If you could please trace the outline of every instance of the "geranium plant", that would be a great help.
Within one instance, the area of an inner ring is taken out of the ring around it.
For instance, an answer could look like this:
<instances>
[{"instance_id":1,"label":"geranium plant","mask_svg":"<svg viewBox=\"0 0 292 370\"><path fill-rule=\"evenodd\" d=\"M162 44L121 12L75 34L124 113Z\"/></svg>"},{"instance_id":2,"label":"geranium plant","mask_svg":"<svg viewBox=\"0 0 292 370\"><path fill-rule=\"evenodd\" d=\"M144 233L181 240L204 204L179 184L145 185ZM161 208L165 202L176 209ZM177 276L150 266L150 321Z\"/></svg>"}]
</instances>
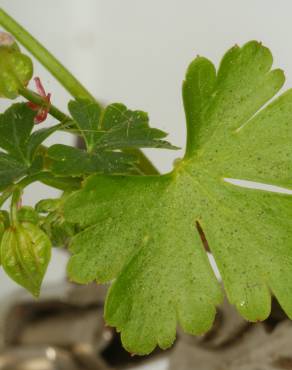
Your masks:
<instances>
[{"instance_id":1,"label":"geranium plant","mask_svg":"<svg viewBox=\"0 0 292 370\"><path fill-rule=\"evenodd\" d=\"M53 246L63 246L71 252L68 268L69 280L82 284L93 282L111 284L105 305L105 321L120 331L123 344L128 351L138 354L149 354L157 345L164 349L172 345L179 324L186 333L201 334L210 329L224 293L207 259L206 248L215 256L229 302L235 305L242 316L251 321L264 320L270 314L271 295L275 296L288 316L292 316L292 199L290 195L241 187L231 183L228 179L239 179L286 187L291 187L292 161L292 89L269 102L279 92L285 80L281 69L272 69L272 56L268 48L255 41L233 47L225 54L218 69L206 58L197 57L188 67L182 89L187 128L187 143L184 157L176 162L171 173L160 174L140 150L142 148L177 149L165 140L166 133L150 126L146 112L131 110L121 103L114 103L104 107L36 40L0 8L0 23L9 33L0 35L0 95L10 100L22 96L26 101L14 104L0 115L0 206L9 200L10 212L2 210L0 216L1 266L11 278L38 297ZM68 105L68 113L61 112L55 105L53 96L45 91L40 78L35 77L36 93L27 87L33 76L32 60L19 49L18 42L34 55L71 94L73 99ZM26 186L38 180L63 191L59 199L43 199L33 208L22 205L21 199ZM47 147L42 143L58 129L83 138L85 145L83 150L62 143ZM56 119L56 125L46 127L46 118L48 113Z\"/></svg>"}]
</instances>

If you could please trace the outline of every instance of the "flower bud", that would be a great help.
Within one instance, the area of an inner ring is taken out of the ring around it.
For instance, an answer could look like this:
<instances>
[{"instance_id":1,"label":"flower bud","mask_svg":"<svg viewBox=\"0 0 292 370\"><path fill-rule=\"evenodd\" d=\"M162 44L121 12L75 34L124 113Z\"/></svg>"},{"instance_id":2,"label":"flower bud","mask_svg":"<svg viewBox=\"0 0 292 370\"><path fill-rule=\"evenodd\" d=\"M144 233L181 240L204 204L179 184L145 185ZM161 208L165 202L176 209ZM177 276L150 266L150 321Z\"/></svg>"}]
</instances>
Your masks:
<instances>
[{"instance_id":1,"label":"flower bud","mask_svg":"<svg viewBox=\"0 0 292 370\"><path fill-rule=\"evenodd\" d=\"M0 250L1 252L1 260L3 268L8 275L16 282L20 285L24 287L36 297L39 295L41 284L49 262L51 254L51 243L48 237L40 228L33 224L28 222L25 222L12 226L5 230L2 238Z\"/></svg>"}]
</instances>

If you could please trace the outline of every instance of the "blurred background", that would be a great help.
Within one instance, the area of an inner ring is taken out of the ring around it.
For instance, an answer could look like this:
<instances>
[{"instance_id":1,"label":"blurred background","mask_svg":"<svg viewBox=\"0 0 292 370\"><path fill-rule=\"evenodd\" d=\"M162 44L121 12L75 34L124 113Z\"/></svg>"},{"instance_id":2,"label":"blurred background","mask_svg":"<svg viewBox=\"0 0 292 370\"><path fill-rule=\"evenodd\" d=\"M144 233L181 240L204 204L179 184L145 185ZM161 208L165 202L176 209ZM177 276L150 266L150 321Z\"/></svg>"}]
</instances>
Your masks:
<instances>
[{"instance_id":1,"label":"blurred background","mask_svg":"<svg viewBox=\"0 0 292 370\"><path fill-rule=\"evenodd\" d=\"M152 125L169 132L169 141L183 149L177 152L146 150L148 155L162 172L170 171L174 159L182 155L185 144L185 123L181 95L181 86L186 68L192 59L198 54L209 58L217 65L224 52L234 44L242 44L251 39L260 40L273 51L275 66L285 69L286 77L286 87L292 86L292 44L290 40L292 32L292 3L288 0L269 1L265 0L246 0L242 1L226 0L125 0L121 1L113 0L0 0L0 5L44 44L102 103L122 102L132 109L142 109L149 113ZM52 102L65 111L70 97L46 71L36 61L35 66L35 75L40 77L47 91L52 93ZM55 251L45 282L59 282L65 277L66 255L60 251ZM30 187L25 195L24 204L31 205L42 197L54 197L58 192L37 184ZM18 287L0 271L0 298ZM72 137L59 133L50 138L50 142L72 142ZM2 100L0 105L2 111L9 102Z\"/></svg>"}]
</instances>

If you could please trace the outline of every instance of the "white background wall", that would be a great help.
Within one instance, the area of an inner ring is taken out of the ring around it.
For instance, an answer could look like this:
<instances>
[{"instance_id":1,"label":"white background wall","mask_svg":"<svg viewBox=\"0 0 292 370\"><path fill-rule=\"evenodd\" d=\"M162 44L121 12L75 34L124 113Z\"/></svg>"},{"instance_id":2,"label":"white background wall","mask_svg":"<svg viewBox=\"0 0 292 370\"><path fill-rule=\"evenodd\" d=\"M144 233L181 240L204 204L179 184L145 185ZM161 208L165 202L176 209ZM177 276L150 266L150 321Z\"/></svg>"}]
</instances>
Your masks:
<instances>
[{"instance_id":1,"label":"white background wall","mask_svg":"<svg viewBox=\"0 0 292 370\"><path fill-rule=\"evenodd\" d=\"M287 78L287 86L292 86L292 0L143 0L0 0L1 6L27 28L57 56L91 91L97 98L104 102L120 101L132 108L142 109L149 112L152 124L170 133L169 140L183 149L185 142L185 127L180 88L187 65L197 54L203 55L218 63L225 50L236 43L241 44L251 39L261 40L265 44L270 47L275 57L275 66L285 69ZM36 64L35 70L53 96L53 102L64 110L69 97L47 72ZM178 153L149 150L147 152L162 171L167 171L171 168L173 159L182 154L182 150ZM54 281L63 277L65 256L61 253L55 253L46 281ZM25 198L25 204L32 204L43 196L54 196L56 192L50 191L38 185L33 185L29 190ZM16 287L0 272L0 295ZM73 140L59 133L52 140L67 142ZM7 103L2 101L0 107L4 108Z\"/></svg>"}]
</instances>

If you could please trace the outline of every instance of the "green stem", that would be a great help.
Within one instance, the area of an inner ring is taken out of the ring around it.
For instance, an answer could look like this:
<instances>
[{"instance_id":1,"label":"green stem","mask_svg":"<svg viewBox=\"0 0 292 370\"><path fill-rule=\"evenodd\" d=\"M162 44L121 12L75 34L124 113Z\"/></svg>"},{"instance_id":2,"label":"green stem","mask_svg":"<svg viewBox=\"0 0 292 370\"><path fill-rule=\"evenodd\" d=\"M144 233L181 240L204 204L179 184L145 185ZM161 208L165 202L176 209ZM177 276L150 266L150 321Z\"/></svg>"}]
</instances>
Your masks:
<instances>
[{"instance_id":1,"label":"green stem","mask_svg":"<svg viewBox=\"0 0 292 370\"><path fill-rule=\"evenodd\" d=\"M159 175L160 173L158 170L148 158L142 151L136 148L128 148L123 150L123 152L130 154L131 154L137 157L139 166L138 166L144 175Z\"/></svg>"},{"instance_id":2,"label":"green stem","mask_svg":"<svg viewBox=\"0 0 292 370\"><path fill-rule=\"evenodd\" d=\"M22 194L22 189L18 188L16 188L13 193L12 196L10 211L11 213L11 221L13 226L17 226L18 222L17 215L18 208L18 204L21 198Z\"/></svg>"},{"instance_id":3,"label":"green stem","mask_svg":"<svg viewBox=\"0 0 292 370\"><path fill-rule=\"evenodd\" d=\"M22 192L24 188L34 182L39 181L49 186L51 186L63 191L69 190L73 191L80 188L82 179L78 178L63 177L59 177L55 178L53 175L48 172L41 172L24 178L16 184L11 186L4 191L0 196L0 209L7 199L13 194L14 197L18 194ZM11 206L12 208L12 203Z\"/></svg>"},{"instance_id":4,"label":"green stem","mask_svg":"<svg viewBox=\"0 0 292 370\"><path fill-rule=\"evenodd\" d=\"M93 96L90 93L58 60L26 30L0 7L0 24L18 40L41 64L45 66L48 71L57 79L72 96L76 98L84 98L92 100L95 100Z\"/></svg>"},{"instance_id":5,"label":"green stem","mask_svg":"<svg viewBox=\"0 0 292 370\"><path fill-rule=\"evenodd\" d=\"M73 121L71 117L67 115L55 106L51 104L49 107L49 114L61 122L55 128L61 131L63 130L68 132L74 132L78 135L78 130ZM34 92L33 91L26 88L22 88L18 91L21 96L22 96L28 100L28 101L38 105L41 106L45 103L44 102L43 97Z\"/></svg>"}]
</instances>

